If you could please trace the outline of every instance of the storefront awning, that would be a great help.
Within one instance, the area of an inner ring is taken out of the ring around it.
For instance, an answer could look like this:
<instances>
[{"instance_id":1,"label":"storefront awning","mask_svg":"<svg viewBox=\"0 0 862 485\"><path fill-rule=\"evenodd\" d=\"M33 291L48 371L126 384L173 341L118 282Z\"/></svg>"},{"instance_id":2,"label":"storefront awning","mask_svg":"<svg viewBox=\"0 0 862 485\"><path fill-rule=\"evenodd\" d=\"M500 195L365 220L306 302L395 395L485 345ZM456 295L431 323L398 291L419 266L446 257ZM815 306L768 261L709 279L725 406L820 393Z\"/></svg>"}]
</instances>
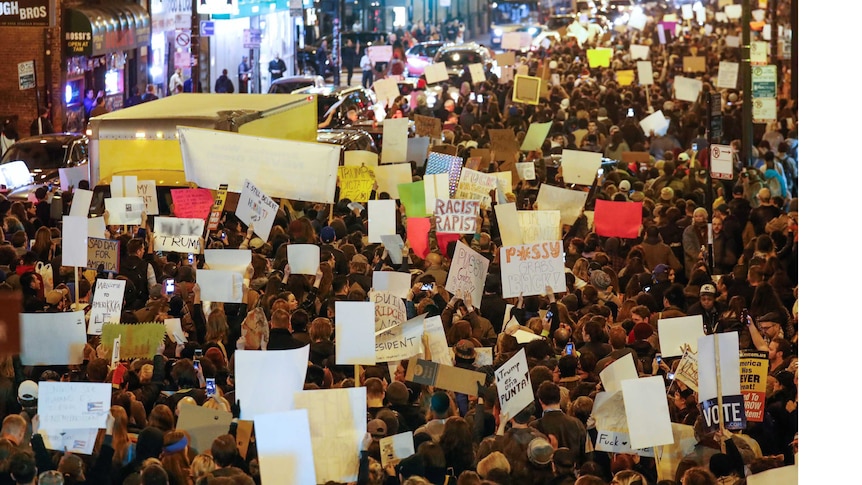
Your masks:
<instances>
[{"instance_id":1,"label":"storefront awning","mask_svg":"<svg viewBox=\"0 0 862 485\"><path fill-rule=\"evenodd\" d=\"M148 45L150 34L150 18L145 8L135 3L118 1L107 1L97 4L88 4L66 8L64 22L64 42L66 54L70 56L97 56L116 51L122 51Z\"/></svg>"}]
</instances>

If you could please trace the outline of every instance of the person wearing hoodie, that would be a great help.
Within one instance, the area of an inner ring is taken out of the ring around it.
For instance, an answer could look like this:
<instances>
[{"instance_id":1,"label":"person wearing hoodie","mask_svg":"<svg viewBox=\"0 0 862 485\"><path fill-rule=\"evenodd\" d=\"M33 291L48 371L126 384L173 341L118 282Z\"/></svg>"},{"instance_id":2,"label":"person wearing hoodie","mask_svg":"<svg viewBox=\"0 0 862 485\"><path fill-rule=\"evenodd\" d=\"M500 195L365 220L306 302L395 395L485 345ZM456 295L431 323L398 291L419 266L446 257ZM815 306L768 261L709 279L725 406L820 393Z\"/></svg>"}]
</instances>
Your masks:
<instances>
[{"instance_id":1,"label":"person wearing hoodie","mask_svg":"<svg viewBox=\"0 0 862 485\"><path fill-rule=\"evenodd\" d=\"M123 483L127 477L140 471L144 462L149 458L159 458L162 452L164 433L157 428L150 426L143 429L139 434L135 449L135 459L128 464L119 469L115 469L112 475L111 483Z\"/></svg>"}]
</instances>

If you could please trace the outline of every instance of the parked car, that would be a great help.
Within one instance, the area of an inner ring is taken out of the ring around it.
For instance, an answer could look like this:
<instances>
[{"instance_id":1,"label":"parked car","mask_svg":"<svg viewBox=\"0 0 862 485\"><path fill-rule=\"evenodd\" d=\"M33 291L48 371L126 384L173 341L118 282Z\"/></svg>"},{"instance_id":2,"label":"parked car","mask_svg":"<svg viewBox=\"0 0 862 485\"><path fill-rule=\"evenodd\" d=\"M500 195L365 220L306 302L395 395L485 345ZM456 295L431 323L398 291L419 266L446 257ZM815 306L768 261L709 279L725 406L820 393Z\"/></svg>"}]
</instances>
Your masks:
<instances>
[{"instance_id":1,"label":"parked car","mask_svg":"<svg viewBox=\"0 0 862 485\"><path fill-rule=\"evenodd\" d=\"M323 123L332 112L332 118L330 122L325 128L337 128L350 123L346 115L351 108L360 113L360 118L367 118L372 117L378 121L382 120L385 115L383 107L379 106L374 92L359 86L335 90L324 93L309 92L308 94L316 94L318 98L318 122ZM293 94L303 94L306 90L301 90Z\"/></svg>"},{"instance_id":2,"label":"parked car","mask_svg":"<svg viewBox=\"0 0 862 485\"><path fill-rule=\"evenodd\" d=\"M318 66L317 58L316 54L323 41L326 40L328 49L331 51L333 47L332 34L321 37L312 45L308 45L297 52L297 58L298 64L303 74L308 75L322 75L325 79L333 76L334 72L331 63L324 66ZM389 32L358 32L348 31L341 34L341 39L342 45L346 44L347 40L352 40L354 45L358 44L365 47L379 43L384 43L388 38ZM356 60L357 69L362 53L362 48Z\"/></svg>"},{"instance_id":3,"label":"parked car","mask_svg":"<svg viewBox=\"0 0 862 485\"><path fill-rule=\"evenodd\" d=\"M476 43L467 43L463 44L442 46L434 57L434 63L443 62L446 66L450 80L459 84L464 81L472 82L472 77L467 66L478 63L482 64L485 68L486 76L490 74L489 66L494 63L492 55L489 49Z\"/></svg>"},{"instance_id":4,"label":"parked car","mask_svg":"<svg viewBox=\"0 0 862 485\"><path fill-rule=\"evenodd\" d=\"M424 72L425 67L432 62L439 48L444 45L444 42L438 41L430 41L417 44L412 47L406 52L407 72L407 76L417 77L421 76Z\"/></svg>"},{"instance_id":5,"label":"parked car","mask_svg":"<svg viewBox=\"0 0 862 485\"><path fill-rule=\"evenodd\" d=\"M86 135L78 133L57 133L24 138L16 142L4 153L0 163L1 192L9 199L25 200L39 187L46 185L60 188L60 168L68 168L87 164L89 160L88 139ZM26 165L26 171L20 164Z\"/></svg>"},{"instance_id":6,"label":"parked car","mask_svg":"<svg viewBox=\"0 0 862 485\"><path fill-rule=\"evenodd\" d=\"M357 150L377 153L377 146L374 139L370 134L363 130L351 127L338 129L320 129L317 133L317 142L343 146L345 151Z\"/></svg>"},{"instance_id":7,"label":"parked car","mask_svg":"<svg viewBox=\"0 0 862 485\"><path fill-rule=\"evenodd\" d=\"M309 88L321 88L325 87L325 82L323 77L318 75L310 76L301 75L303 76L290 76L281 78L273 81L267 93L286 94L290 94L302 89Z\"/></svg>"}]
</instances>

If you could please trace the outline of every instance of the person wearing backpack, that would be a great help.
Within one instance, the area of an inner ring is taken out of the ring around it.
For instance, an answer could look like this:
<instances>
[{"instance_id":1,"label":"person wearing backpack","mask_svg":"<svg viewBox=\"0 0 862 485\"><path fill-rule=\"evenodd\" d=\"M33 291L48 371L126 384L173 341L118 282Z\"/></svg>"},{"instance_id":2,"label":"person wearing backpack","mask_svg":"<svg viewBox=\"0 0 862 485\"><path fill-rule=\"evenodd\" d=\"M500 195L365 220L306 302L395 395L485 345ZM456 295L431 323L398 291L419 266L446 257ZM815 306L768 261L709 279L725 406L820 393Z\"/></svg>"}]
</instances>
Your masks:
<instances>
[{"instance_id":1,"label":"person wearing backpack","mask_svg":"<svg viewBox=\"0 0 862 485\"><path fill-rule=\"evenodd\" d=\"M788 192L792 197L796 197L798 193L798 165L796 159L789 154L789 147L788 142L784 141L778 144L777 154L775 158L783 169L788 190Z\"/></svg>"},{"instance_id":2,"label":"person wearing backpack","mask_svg":"<svg viewBox=\"0 0 862 485\"><path fill-rule=\"evenodd\" d=\"M764 172L764 177L766 181L766 185L773 196L780 196L786 199L787 197L787 181L779 165L775 163L773 152L767 152L765 159Z\"/></svg>"}]
</instances>

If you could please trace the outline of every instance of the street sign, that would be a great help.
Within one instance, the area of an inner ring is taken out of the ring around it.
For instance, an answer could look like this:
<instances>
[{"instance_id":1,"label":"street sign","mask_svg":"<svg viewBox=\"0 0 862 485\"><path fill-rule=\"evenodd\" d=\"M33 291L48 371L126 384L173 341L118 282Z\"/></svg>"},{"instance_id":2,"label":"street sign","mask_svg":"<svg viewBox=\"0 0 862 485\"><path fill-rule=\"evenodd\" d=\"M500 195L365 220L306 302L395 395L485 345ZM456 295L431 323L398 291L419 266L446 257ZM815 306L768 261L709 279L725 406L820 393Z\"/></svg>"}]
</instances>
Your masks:
<instances>
[{"instance_id":1,"label":"street sign","mask_svg":"<svg viewBox=\"0 0 862 485\"><path fill-rule=\"evenodd\" d=\"M259 29L243 29L243 47L248 49L255 48L259 48L261 43L262 35L262 31Z\"/></svg>"},{"instance_id":2,"label":"street sign","mask_svg":"<svg viewBox=\"0 0 862 485\"><path fill-rule=\"evenodd\" d=\"M777 66L773 65L768 65L764 66L752 66L752 84L751 88L752 94L752 98L775 98L777 93Z\"/></svg>"},{"instance_id":3,"label":"street sign","mask_svg":"<svg viewBox=\"0 0 862 485\"><path fill-rule=\"evenodd\" d=\"M712 144L710 147L710 167L711 177L715 179L729 180L733 180L733 154L731 146L727 145Z\"/></svg>"},{"instance_id":4,"label":"street sign","mask_svg":"<svg viewBox=\"0 0 862 485\"><path fill-rule=\"evenodd\" d=\"M215 35L215 21L200 21L200 36L205 37L209 37Z\"/></svg>"},{"instance_id":5,"label":"street sign","mask_svg":"<svg viewBox=\"0 0 862 485\"><path fill-rule=\"evenodd\" d=\"M36 86L35 67L35 61L32 60L18 63L18 68L19 90L25 90L37 87Z\"/></svg>"},{"instance_id":6,"label":"street sign","mask_svg":"<svg viewBox=\"0 0 862 485\"><path fill-rule=\"evenodd\" d=\"M177 29L175 36L175 42L177 47L189 47L191 38L191 33L189 29Z\"/></svg>"}]
</instances>

